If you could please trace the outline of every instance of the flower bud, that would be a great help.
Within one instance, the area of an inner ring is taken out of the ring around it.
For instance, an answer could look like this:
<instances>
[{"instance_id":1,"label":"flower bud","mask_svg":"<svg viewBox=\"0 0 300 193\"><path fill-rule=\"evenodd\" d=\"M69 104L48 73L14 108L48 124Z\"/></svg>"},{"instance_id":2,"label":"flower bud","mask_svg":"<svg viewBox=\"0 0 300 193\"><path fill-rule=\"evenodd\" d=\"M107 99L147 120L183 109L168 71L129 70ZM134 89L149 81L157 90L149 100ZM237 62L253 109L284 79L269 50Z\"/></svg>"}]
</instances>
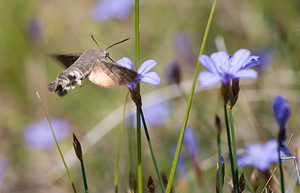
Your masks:
<instances>
[{"instance_id":1,"label":"flower bud","mask_svg":"<svg viewBox=\"0 0 300 193\"><path fill-rule=\"evenodd\" d=\"M255 192L259 186L259 176L258 169L255 167L252 173L250 178L251 184L254 190Z\"/></svg>"},{"instance_id":2,"label":"flower bud","mask_svg":"<svg viewBox=\"0 0 300 193\"><path fill-rule=\"evenodd\" d=\"M232 82L231 90L230 95L230 108L232 108L235 104L238 98L240 88L239 85L239 79L233 79Z\"/></svg>"},{"instance_id":3,"label":"flower bud","mask_svg":"<svg viewBox=\"0 0 300 193\"><path fill-rule=\"evenodd\" d=\"M82 160L82 150L81 145L74 132L73 135L73 146L77 157L81 162Z\"/></svg>"},{"instance_id":4,"label":"flower bud","mask_svg":"<svg viewBox=\"0 0 300 193\"><path fill-rule=\"evenodd\" d=\"M136 105L137 107L141 107L142 105L141 95L140 94L138 90L136 89L132 90L128 89L130 90L131 97L133 101Z\"/></svg>"},{"instance_id":5,"label":"flower bud","mask_svg":"<svg viewBox=\"0 0 300 193\"><path fill-rule=\"evenodd\" d=\"M171 61L170 68L168 70L168 78L170 82L170 83L174 83L179 84L181 80L181 72L179 64L177 60L175 59Z\"/></svg>"},{"instance_id":6,"label":"flower bud","mask_svg":"<svg viewBox=\"0 0 300 193\"><path fill-rule=\"evenodd\" d=\"M244 174L243 172L239 179L239 192L242 193L245 189L245 181Z\"/></svg>"},{"instance_id":7,"label":"flower bud","mask_svg":"<svg viewBox=\"0 0 300 193\"><path fill-rule=\"evenodd\" d=\"M224 104L227 104L229 100L230 96L230 84L226 84L222 83L221 89L221 93L224 101Z\"/></svg>"},{"instance_id":8,"label":"flower bud","mask_svg":"<svg viewBox=\"0 0 300 193\"><path fill-rule=\"evenodd\" d=\"M221 120L219 116L217 114L215 117L215 125L217 129L217 135L220 136L221 134Z\"/></svg>"},{"instance_id":9,"label":"flower bud","mask_svg":"<svg viewBox=\"0 0 300 193\"><path fill-rule=\"evenodd\" d=\"M221 169L219 166L219 164L217 161L217 166L216 181L216 193L219 193L219 179L218 174L220 169L222 170L222 189L224 185L225 169L225 165L223 157L221 157L221 161L222 165Z\"/></svg>"},{"instance_id":10,"label":"flower bud","mask_svg":"<svg viewBox=\"0 0 300 193\"><path fill-rule=\"evenodd\" d=\"M155 185L151 176L149 176L147 184L147 187L150 193L155 193Z\"/></svg>"}]
</instances>

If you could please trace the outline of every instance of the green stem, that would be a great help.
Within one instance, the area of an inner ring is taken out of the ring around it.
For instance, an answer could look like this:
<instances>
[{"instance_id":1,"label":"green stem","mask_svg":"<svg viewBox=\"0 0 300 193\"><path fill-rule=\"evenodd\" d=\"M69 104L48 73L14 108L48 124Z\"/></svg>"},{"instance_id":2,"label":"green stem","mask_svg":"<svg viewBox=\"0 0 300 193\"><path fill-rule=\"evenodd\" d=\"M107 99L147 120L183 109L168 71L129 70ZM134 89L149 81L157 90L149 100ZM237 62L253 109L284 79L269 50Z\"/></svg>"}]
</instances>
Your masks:
<instances>
[{"instance_id":1,"label":"green stem","mask_svg":"<svg viewBox=\"0 0 300 193\"><path fill-rule=\"evenodd\" d=\"M227 111L227 107L225 103L224 106L224 113L226 126L226 130L228 143L229 155L231 167L232 177L233 184L234 188L234 192L237 193L236 189L237 185L236 182L234 166L233 159L232 149L231 144L231 140L229 124L228 116Z\"/></svg>"},{"instance_id":2,"label":"green stem","mask_svg":"<svg viewBox=\"0 0 300 193\"><path fill-rule=\"evenodd\" d=\"M51 124L45 107L40 96L38 92L36 91L37 96L39 100L43 110L45 118L47 119L49 125L53 136L55 140L56 145L59 152L59 153L64 165L69 178L70 182L72 186L73 190L74 193L77 193L74 183L72 178L68 167L66 163L62 152L57 139Z\"/></svg>"},{"instance_id":3,"label":"green stem","mask_svg":"<svg viewBox=\"0 0 300 193\"><path fill-rule=\"evenodd\" d=\"M231 131L232 143L233 157L233 161L234 167L235 177L237 192L239 191L238 184L239 184L238 179L239 177L237 163L237 155L236 148L235 133L233 117L232 113L232 109L230 108L228 109L229 113L230 125Z\"/></svg>"},{"instance_id":4,"label":"green stem","mask_svg":"<svg viewBox=\"0 0 300 193\"><path fill-rule=\"evenodd\" d=\"M141 153L142 155L141 150L141 132L140 115L140 108L137 108L137 114L136 112L137 118L137 149L138 153L137 151L138 156L137 154L138 166L138 193L142 193L142 158Z\"/></svg>"},{"instance_id":5,"label":"green stem","mask_svg":"<svg viewBox=\"0 0 300 193\"><path fill-rule=\"evenodd\" d=\"M155 168L159 181L162 192L163 193L165 193L165 189L163 183L160 173L159 169L155 156L152 146L150 137L148 131L146 123L142 109L140 109L141 113L142 120L144 127L146 136L150 150L152 158Z\"/></svg>"},{"instance_id":6,"label":"green stem","mask_svg":"<svg viewBox=\"0 0 300 193\"><path fill-rule=\"evenodd\" d=\"M141 142L141 134L140 115L140 110L141 109L137 108L137 149L138 171L138 192L141 193L142 193L142 169ZM139 0L135 0L135 31L136 49L136 70L138 69L139 65L140 48L139 46L140 42L139 35ZM139 93L139 83L137 86L138 91Z\"/></svg>"},{"instance_id":7,"label":"green stem","mask_svg":"<svg viewBox=\"0 0 300 193\"><path fill-rule=\"evenodd\" d=\"M178 160L182 144L184 134L188 119L191 107L193 97L196 84L199 71L200 67L200 63L198 60L193 80L193 82L186 110L184 118L183 123L178 141L172 165L168 182L166 190L166 193L170 193L172 186L174 178ZM206 42L208 34L212 20L214 12L216 5L217 0L214 0L208 20L203 39L199 54L203 54L204 49Z\"/></svg>"},{"instance_id":8,"label":"green stem","mask_svg":"<svg viewBox=\"0 0 300 193\"><path fill-rule=\"evenodd\" d=\"M139 0L135 0L135 39L136 47L135 45L136 51L135 49L136 59L136 71L138 70L139 64L140 49L139 46L140 42L139 35Z\"/></svg>"},{"instance_id":9,"label":"green stem","mask_svg":"<svg viewBox=\"0 0 300 193\"><path fill-rule=\"evenodd\" d=\"M284 178L283 171L282 162L280 154L280 146L278 141L278 153L279 165L281 180L281 192L284 193L285 193Z\"/></svg>"},{"instance_id":10,"label":"green stem","mask_svg":"<svg viewBox=\"0 0 300 193\"><path fill-rule=\"evenodd\" d=\"M222 193L223 189L222 180L223 182L222 177L223 179L222 174L222 169L221 154L221 145L220 134L217 134L217 138L218 152L218 166L219 164L218 173L218 177L219 189L219 193Z\"/></svg>"},{"instance_id":11,"label":"green stem","mask_svg":"<svg viewBox=\"0 0 300 193\"><path fill-rule=\"evenodd\" d=\"M83 178L85 190L85 193L88 193L88 188L86 174L84 165L83 160L80 160L81 164L81 167Z\"/></svg>"}]
</instances>

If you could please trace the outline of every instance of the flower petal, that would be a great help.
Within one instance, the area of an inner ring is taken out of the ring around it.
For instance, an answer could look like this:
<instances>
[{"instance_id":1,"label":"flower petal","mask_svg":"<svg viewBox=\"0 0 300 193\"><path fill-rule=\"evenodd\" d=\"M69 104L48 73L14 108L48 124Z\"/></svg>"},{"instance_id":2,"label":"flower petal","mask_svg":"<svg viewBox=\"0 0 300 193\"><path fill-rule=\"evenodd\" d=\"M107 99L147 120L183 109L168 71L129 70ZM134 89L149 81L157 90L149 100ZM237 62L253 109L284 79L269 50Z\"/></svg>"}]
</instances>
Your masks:
<instances>
[{"instance_id":1,"label":"flower petal","mask_svg":"<svg viewBox=\"0 0 300 193\"><path fill-rule=\"evenodd\" d=\"M254 66L257 65L261 64L261 62L257 60L260 58L257 56L252 56L248 57L248 58L242 68L242 69L246 69Z\"/></svg>"},{"instance_id":2,"label":"flower petal","mask_svg":"<svg viewBox=\"0 0 300 193\"><path fill-rule=\"evenodd\" d=\"M250 156L245 155L247 156L238 156L237 159L238 166L242 168L243 167L248 165L253 166L254 166L254 164L250 158L248 157Z\"/></svg>"},{"instance_id":3,"label":"flower petal","mask_svg":"<svg viewBox=\"0 0 300 193\"><path fill-rule=\"evenodd\" d=\"M137 72L141 75L143 75L150 71L157 63L155 60L151 59L149 59L142 63Z\"/></svg>"},{"instance_id":4,"label":"flower petal","mask_svg":"<svg viewBox=\"0 0 300 193\"><path fill-rule=\"evenodd\" d=\"M221 81L221 77L215 74L211 73L207 71L204 71L200 73L198 77L198 81L199 85L203 87L207 87L212 86L216 84L220 81Z\"/></svg>"},{"instance_id":5,"label":"flower petal","mask_svg":"<svg viewBox=\"0 0 300 193\"><path fill-rule=\"evenodd\" d=\"M211 59L211 58L206 55L200 55L198 58L201 64L211 72L213 73L217 73L217 71L214 63Z\"/></svg>"},{"instance_id":6,"label":"flower petal","mask_svg":"<svg viewBox=\"0 0 300 193\"><path fill-rule=\"evenodd\" d=\"M231 60L231 73L235 73L237 71L242 68L242 66L246 64L247 60L248 59L250 55L250 51L246 49L240 49L236 51L233 56Z\"/></svg>"},{"instance_id":7,"label":"flower petal","mask_svg":"<svg viewBox=\"0 0 300 193\"><path fill-rule=\"evenodd\" d=\"M280 127L284 127L286 123L289 118L290 114L290 107L288 103L285 99L280 96L277 96L273 101L273 102L272 106L275 117Z\"/></svg>"},{"instance_id":8,"label":"flower petal","mask_svg":"<svg viewBox=\"0 0 300 193\"><path fill-rule=\"evenodd\" d=\"M128 57L124 57L122 58L117 61L117 65L118 63L119 65L131 70L133 69L133 65L131 61Z\"/></svg>"},{"instance_id":9,"label":"flower petal","mask_svg":"<svg viewBox=\"0 0 300 193\"><path fill-rule=\"evenodd\" d=\"M160 85L161 81L160 78L156 72L150 72L145 74L144 74L141 79L141 81L154 85Z\"/></svg>"},{"instance_id":10,"label":"flower petal","mask_svg":"<svg viewBox=\"0 0 300 193\"><path fill-rule=\"evenodd\" d=\"M218 51L220 52L216 52L212 54L211 53L211 57L214 62L216 68L219 72L222 71L224 72L224 69L228 69L228 65L229 55L224 51Z\"/></svg>"},{"instance_id":11,"label":"flower petal","mask_svg":"<svg viewBox=\"0 0 300 193\"><path fill-rule=\"evenodd\" d=\"M257 77L257 72L255 70L251 69L243 69L245 70L240 70L234 74L234 77L237 78L249 78L256 79Z\"/></svg>"},{"instance_id":12,"label":"flower petal","mask_svg":"<svg viewBox=\"0 0 300 193\"><path fill-rule=\"evenodd\" d=\"M255 165L259 170L264 171L270 168L271 162L267 161L269 160L265 160L263 161L257 161Z\"/></svg>"}]
</instances>

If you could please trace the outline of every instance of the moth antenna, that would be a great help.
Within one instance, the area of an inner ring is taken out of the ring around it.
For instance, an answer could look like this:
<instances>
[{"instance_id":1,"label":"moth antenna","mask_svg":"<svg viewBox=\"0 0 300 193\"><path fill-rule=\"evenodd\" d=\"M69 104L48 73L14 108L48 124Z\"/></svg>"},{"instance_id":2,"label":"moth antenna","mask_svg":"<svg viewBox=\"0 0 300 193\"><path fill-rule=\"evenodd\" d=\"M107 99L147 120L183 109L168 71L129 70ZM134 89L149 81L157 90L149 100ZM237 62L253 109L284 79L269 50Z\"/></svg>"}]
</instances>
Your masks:
<instances>
[{"instance_id":1,"label":"moth antenna","mask_svg":"<svg viewBox=\"0 0 300 193\"><path fill-rule=\"evenodd\" d=\"M115 63L115 62L109 55L108 57L111 61Z\"/></svg>"},{"instance_id":2,"label":"moth antenna","mask_svg":"<svg viewBox=\"0 0 300 193\"><path fill-rule=\"evenodd\" d=\"M123 40L122 40L107 47L106 50L116 45L124 42L130 39L131 38L127 38Z\"/></svg>"},{"instance_id":3,"label":"moth antenna","mask_svg":"<svg viewBox=\"0 0 300 193\"><path fill-rule=\"evenodd\" d=\"M98 43L95 39L92 33L91 36L91 37L98 47L99 49L100 47Z\"/></svg>"}]
</instances>

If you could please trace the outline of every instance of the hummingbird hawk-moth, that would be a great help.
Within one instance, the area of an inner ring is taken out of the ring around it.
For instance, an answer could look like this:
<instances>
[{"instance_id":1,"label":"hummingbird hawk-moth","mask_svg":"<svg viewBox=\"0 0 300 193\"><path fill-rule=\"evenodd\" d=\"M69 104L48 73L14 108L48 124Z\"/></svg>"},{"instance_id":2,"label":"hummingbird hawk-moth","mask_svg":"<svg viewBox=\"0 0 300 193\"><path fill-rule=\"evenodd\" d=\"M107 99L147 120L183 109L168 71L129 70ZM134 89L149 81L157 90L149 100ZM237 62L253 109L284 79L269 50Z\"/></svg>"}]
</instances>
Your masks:
<instances>
[{"instance_id":1,"label":"hummingbird hawk-moth","mask_svg":"<svg viewBox=\"0 0 300 193\"><path fill-rule=\"evenodd\" d=\"M129 39L129 38L116 43L112 45L105 49L101 48L100 47L92 35L92 38L95 42L99 48L93 48L88 50L81 54L52 55L57 59L67 68L59 75L55 81L50 83L48 86L50 92L56 92L60 96L64 96L70 88L75 89L76 84L81 85L81 81L87 77L92 82L102 87L113 87L118 85L122 85L129 84L135 82L138 77L138 73L118 65L110 58L107 50L113 46L123 42ZM107 60L110 59L111 61Z\"/></svg>"}]
</instances>

